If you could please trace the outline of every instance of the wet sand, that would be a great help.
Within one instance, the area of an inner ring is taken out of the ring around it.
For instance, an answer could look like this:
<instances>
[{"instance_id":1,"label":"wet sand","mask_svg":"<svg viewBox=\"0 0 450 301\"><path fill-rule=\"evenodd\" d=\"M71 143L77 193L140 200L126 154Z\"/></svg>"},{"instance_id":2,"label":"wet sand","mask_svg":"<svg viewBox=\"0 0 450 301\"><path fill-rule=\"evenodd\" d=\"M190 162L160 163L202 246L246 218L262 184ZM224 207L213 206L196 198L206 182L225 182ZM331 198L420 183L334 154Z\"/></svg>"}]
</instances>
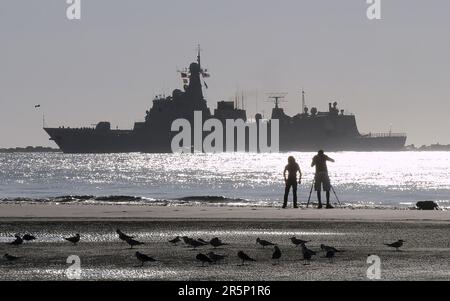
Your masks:
<instances>
[{"instance_id":1,"label":"wet sand","mask_svg":"<svg viewBox=\"0 0 450 301\"><path fill-rule=\"evenodd\" d=\"M0 258L0 280L66 280L65 268L71 266L65 262L69 255L77 255L81 258L82 279L87 280L278 280L367 280L366 271L369 266L366 262L368 253L378 255L381 259L381 276L383 280L450 280L450 222L446 211L375 210L371 211L339 209L333 210L288 210L253 208L216 208L204 207L200 208L135 206L84 206L64 207L52 205L30 207L10 204L8 211L3 203L0 207L0 254L8 253L22 258L14 262L7 262L4 258ZM208 240L216 235L230 245L212 251L229 256L223 263L203 266L194 258L199 252L206 253L212 250L211 246L200 247L196 251L180 242L176 247L167 242L178 234ZM310 241L308 247L318 252L309 266L303 265L301 251L290 242L289 237L294 236ZM254 243L257 237L272 241L279 246L283 253L279 265L274 265L271 259L273 248L264 248ZM132 250L126 243L119 240L115 232L116 227L146 243ZM26 232L36 235L38 239L19 246L12 246L6 243L13 240L13 234ZM321 242L346 251L337 254L334 262L330 263L319 250ZM159 260L141 267L134 255L136 249ZM236 254L241 249L258 261L240 267ZM406 242L400 253L382 244L402 239ZM75 247L61 238L81 233L81 242ZM248 218L242 216L247 211ZM231 214L234 210L241 213Z\"/></svg>"},{"instance_id":2,"label":"wet sand","mask_svg":"<svg viewBox=\"0 0 450 301\"><path fill-rule=\"evenodd\" d=\"M361 221L417 221L450 222L450 210L430 211L425 211L402 209L395 210L391 209L355 209L349 208L328 210L324 209L318 210L310 206L307 210L304 205L301 209L289 209L258 207L204 206L161 206L139 205L113 205L105 204L101 205L77 204L63 204L57 205L50 203L14 203L6 202L0 204L0 220L11 219L31 219L36 218L59 219L135 219L149 219L153 220L180 219L188 220L192 219L209 220L225 219L244 220L264 219L277 220L314 220Z\"/></svg>"}]
</instances>

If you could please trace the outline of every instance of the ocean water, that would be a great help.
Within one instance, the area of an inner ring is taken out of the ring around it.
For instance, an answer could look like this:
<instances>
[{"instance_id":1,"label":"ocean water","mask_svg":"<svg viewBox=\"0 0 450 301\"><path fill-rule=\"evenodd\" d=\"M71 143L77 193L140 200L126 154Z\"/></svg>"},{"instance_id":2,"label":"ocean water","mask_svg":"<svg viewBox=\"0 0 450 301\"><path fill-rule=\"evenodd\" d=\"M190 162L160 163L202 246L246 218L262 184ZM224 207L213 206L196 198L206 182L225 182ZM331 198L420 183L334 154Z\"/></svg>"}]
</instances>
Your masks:
<instances>
[{"instance_id":1,"label":"ocean water","mask_svg":"<svg viewBox=\"0 0 450 301\"><path fill-rule=\"evenodd\" d=\"M299 187L299 202L307 201L315 170L309 166L314 153L297 153L266 154L231 153L215 154L93 154L29 153L0 154L0 202L60 202L99 203L151 203L157 205L200 205L206 203L219 206L279 206L284 193L283 170L289 155L294 155L303 171L303 183ZM450 208L450 152L338 152L327 154L337 161L328 165L331 182L341 203L355 207L412 207L417 201L434 200L443 208ZM336 197L332 193L332 201L336 203ZM312 201L317 200L313 192Z\"/></svg>"}]
</instances>

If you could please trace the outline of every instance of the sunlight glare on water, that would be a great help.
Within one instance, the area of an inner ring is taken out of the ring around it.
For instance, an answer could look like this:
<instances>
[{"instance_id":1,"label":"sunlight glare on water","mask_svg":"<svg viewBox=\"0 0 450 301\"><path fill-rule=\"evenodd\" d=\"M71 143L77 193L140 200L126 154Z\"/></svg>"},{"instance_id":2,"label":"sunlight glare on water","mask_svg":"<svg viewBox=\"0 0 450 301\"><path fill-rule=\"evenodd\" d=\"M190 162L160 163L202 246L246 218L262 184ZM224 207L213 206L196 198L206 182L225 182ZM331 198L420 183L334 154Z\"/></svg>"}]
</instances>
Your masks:
<instances>
[{"instance_id":1,"label":"sunlight glare on water","mask_svg":"<svg viewBox=\"0 0 450 301\"><path fill-rule=\"evenodd\" d=\"M310 166L313 153L252 154L240 153L206 154L96 154L80 155L53 153L40 153L22 154L0 154L0 197L9 199L21 197L33 199L41 199L72 195L115 196L113 195L142 197L149 201L165 200L169 203L177 199L194 196L203 196L200 202L212 202L206 196L225 196L224 204L255 205L271 206L279 203L282 197L284 186L282 174L288 156L293 154L299 163L303 173L303 182L299 189L300 201L306 201L315 171ZM337 193L342 201L349 204L376 205L401 205L423 200L434 200L445 206L450 200L450 152L340 152L327 154L337 162L328 164L331 180Z\"/></svg>"}]
</instances>

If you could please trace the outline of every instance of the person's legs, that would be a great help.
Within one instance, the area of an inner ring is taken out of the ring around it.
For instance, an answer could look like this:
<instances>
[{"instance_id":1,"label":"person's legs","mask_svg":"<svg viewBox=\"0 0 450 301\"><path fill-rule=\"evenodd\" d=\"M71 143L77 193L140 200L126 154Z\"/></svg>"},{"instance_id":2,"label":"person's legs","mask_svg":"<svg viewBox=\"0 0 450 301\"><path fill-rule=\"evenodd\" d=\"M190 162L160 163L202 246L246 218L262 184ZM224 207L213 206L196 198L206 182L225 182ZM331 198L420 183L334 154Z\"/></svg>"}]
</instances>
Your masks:
<instances>
[{"instance_id":1,"label":"person's legs","mask_svg":"<svg viewBox=\"0 0 450 301\"><path fill-rule=\"evenodd\" d=\"M285 192L284 197L284 202L282 207L285 208L286 208L288 199L289 192L291 184L288 182L286 182Z\"/></svg>"},{"instance_id":2,"label":"person's legs","mask_svg":"<svg viewBox=\"0 0 450 301\"><path fill-rule=\"evenodd\" d=\"M330 180L328 174L324 174L323 181L323 187L326 192L326 208L333 208L330 204L330 193L331 185Z\"/></svg>"},{"instance_id":3,"label":"person's legs","mask_svg":"<svg viewBox=\"0 0 450 301\"><path fill-rule=\"evenodd\" d=\"M297 201L297 183L296 180L293 184L292 182L293 194L293 202L294 208L298 208Z\"/></svg>"},{"instance_id":4,"label":"person's legs","mask_svg":"<svg viewBox=\"0 0 450 301\"><path fill-rule=\"evenodd\" d=\"M318 207L319 209L322 208L321 197L321 188L322 184L320 176L320 174L316 174L315 179L314 186L317 193L318 203L319 204Z\"/></svg>"},{"instance_id":5,"label":"person's legs","mask_svg":"<svg viewBox=\"0 0 450 301\"><path fill-rule=\"evenodd\" d=\"M327 209L331 209L334 208L330 203L330 191L328 191L330 190L326 191L326 196L327 202L326 207Z\"/></svg>"}]
</instances>

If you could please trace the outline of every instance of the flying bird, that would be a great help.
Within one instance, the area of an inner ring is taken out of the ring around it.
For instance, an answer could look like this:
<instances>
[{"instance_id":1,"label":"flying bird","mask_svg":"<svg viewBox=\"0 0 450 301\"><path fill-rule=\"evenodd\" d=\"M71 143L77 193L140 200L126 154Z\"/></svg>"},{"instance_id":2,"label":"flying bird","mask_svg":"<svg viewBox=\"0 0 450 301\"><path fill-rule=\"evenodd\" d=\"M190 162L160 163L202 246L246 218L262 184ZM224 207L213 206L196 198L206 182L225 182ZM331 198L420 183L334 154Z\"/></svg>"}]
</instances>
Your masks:
<instances>
[{"instance_id":1,"label":"flying bird","mask_svg":"<svg viewBox=\"0 0 450 301\"><path fill-rule=\"evenodd\" d=\"M169 243L176 244L181 241L180 236L177 236L173 239L168 241L171 242Z\"/></svg>"},{"instance_id":2,"label":"flying bird","mask_svg":"<svg viewBox=\"0 0 450 301\"><path fill-rule=\"evenodd\" d=\"M133 246L142 245L145 243L141 242L140 242L134 239L130 238L125 240L127 243L128 244L130 245L130 249L134 248L133 247Z\"/></svg>"},{"instance_id":3,"label":"flying bird","mask_svg":"<svg viewBox=\"0 0 450 301\"><path fill-rule=\"evenodd\" d=\"M20 259L20 257L14 256L7 253L3 256L7 261L14 261Z\"/></svg>"},{"instance_id":4,"label":"flying bird","mask_svg":"<svg viewBox=\"0 0 450 301\"><path fill-rule=\"evenodd\" d=\"M71 237L67 237L67 238L65 237L64 239L74 244L75 246L80 240L80 234L77 233L75 236Z\"/></svg>"},{"instance_id":5,"label":"flying bird","mask_svg":"<svg viewBox=\"0 0 450 301\"><path fill-rule=\"evenodd\" d=\"M227 257L226 255L216 254L214 252L210 252L207 254L210 259L215 263L225 259Z\"/></svg>"},{"instance_id":6,"label":"flying bird","mask_svg":"<svg viewBox=\"0 0 450 301\"><path fill-rule=\"evenodd\" d=\"M37 104L33 107L38 108L42 107L41 106L40 104Z\"/></svg>"},{"instance_id":7,"label":"flying bird","mask_svg":"<svg viewBox=\"0 0 450 301\"><path fill-rule=\"evenodd\" d=\"M263 240L259 238L257 238L256 241L257 245L258 243L264 248L266 246L274 246L275 244L270 242L266 240Z\"/></svg>"},{"instance_id":8,"label":"flying bird","mask_svg":"<svg viewBox=\"0 0 450 301\"><path fill-rule=\"evenodd\" d=\"M26 234L21 238L25 241L31 241L36 239L36 237L30 234Z\"/></svg>"},{"instance_id":9,"label":"flying bird","mask_svg":"<svg viewBox=\"0 0 450 301\"><path fill-rule=\"evenodd\" d=\"M135 254L136 258L141 262L141 266L143 266L145 262L153 262L157 261L153 258L145 254L141 253L137 251Z\"/></svg>"},{"instance_id":10,"label":"flying bird","mask_svg":"<svg viewBox=\"0 0 450 301\"><path fill-rule=\"evenodd\" d=\"M296 247L302 244L305 244L310 241L305 241L301 239L297 239L295 236L290 238L291 241Z\"/></svg>"},{"instance_id":11,"label":"flying bird","mask_svg":"<svg viewBox=\"0 0 450 301\"><path fill-rule=\"evenodd\" d=\"M209 263L209 264L213 263L213 260L204 254L200 253L196 255L196 259L202 262L202 266L204 266L205 263Z\"/></svg>"},{"instance_id":12,"label":"flying bird","mask_svg":"<svg viewBox=\"0 0 450 301\"><path fill-rule=\"evenodd\" d=\"M387 244L385 242L385 245L396 249L396 251L401 251L398 249L404 245L402 244L406 241L400 239L400 240L397 241L393 243Z\"/></svg>"},{"instance_id":13,"label":"flying bird","mask_svg":"<svg viewBox=\"0 0 450 301\"><path fill-rule=\"evenodd\" d=\"M124 233L119 229L117 229L116 232L119 235L119 239L125 241L129 239L133 239L135 237L131 236L130 236Z\"/></svg>"},{"instance_id":14,"label":"flying bird","mask_svg":"<svg viewBox=\"0 0 450 301\"><path fill-rule=\"evenodd\" d=\"M227 243L223 243L218 237L214 237L216 238L211 239L209 243L215 248L222 246L228 245Z\"/></svg>"},{"instance_id":15,"label":"flying bird","mask_svg":"<svg viewBox=\"0 0 450 301\"><path fill-rule=\"evenodd\" d=\"M242 261L242 266L245 265L245 261L257 261L255 260L247 255L247 254L242 251L239 251L237 254L237 255Z\"/></svg>"},{"instance_id":16,"label":"flying bird","mask_svg":"<svg viewBox=\"0 0 450 301\"><path fill-rule=\"evenodd\" d=\"M341 252L343 252L343 250L339 250L331 246L326 246L328 245L321 244L320 246L322 250L326 251L324 252L332 251L336 253Z\"/></svg>"},{"instance_id":17,"label":"flying bird","mask_svg":"<svg viewBox=\"0 0 450 301\"><path fill-rule=\"evenodd\" d=\"M274 246L274 253L273 251L272 259L277 261L279 264L279 259L280 259L282 254L281 251L278 246Z\"/></svg>"}]
</instances>

